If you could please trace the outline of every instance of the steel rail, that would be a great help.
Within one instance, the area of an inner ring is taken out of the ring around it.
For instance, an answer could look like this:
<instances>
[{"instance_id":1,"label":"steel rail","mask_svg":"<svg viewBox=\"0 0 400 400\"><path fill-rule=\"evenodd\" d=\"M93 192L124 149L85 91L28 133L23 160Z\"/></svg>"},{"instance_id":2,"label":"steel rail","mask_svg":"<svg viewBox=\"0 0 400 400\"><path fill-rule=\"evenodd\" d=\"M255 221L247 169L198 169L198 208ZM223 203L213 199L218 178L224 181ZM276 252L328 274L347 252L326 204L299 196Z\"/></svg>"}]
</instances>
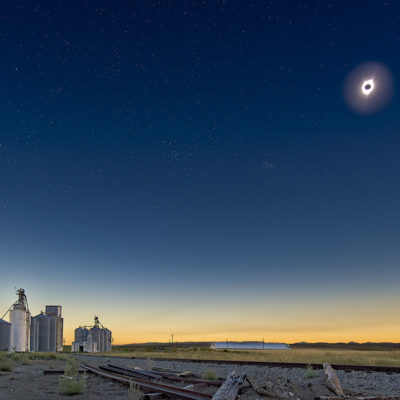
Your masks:
<instances>
[{"instance_id":1,"label":"steel rail","mask_svg":"<svg viewBox=\"0 0 400 400\"><path fill-rule=\"evenodd\" d=\"M158 380L162 378L162 376L160 375L152 374L140 371L133 369L125 368L112 364L109 363L108 366L101 365L99 368L105 370L112 369L117 370L114 372L121 373L128 373L129 371L130 376L136 377L140 379L151 380Z\"/></svg>"},{"instance_id":2,"label":"steel rail","mask_svg":"<svg viewBox=\"0 0 400 400\"><path fill-rule=\"evenodd\" d=\"M209 380L193 378L189 378L176 375L172 373L168 373L158 372L157 375L152 374L148 374L150 376L154 376L159 379L162 378L168 379L174 381L180 382L191 383L195 384L204 383L211 386L215 386L220 387L224 382L224 380ZM123 372L129 372L135 374L139 374L148 375L147 372L143 373L139 370L128 368L121 367L117 365L109 363L108 366L114 368Z\"/></svg>"},{"instance_id":3,"label":"steel rail","mask_svg":"<svg viewBox=\"0 0 400 400\"><path fill-rule=\"evenodd\" d=\"M125 376L118 374L105 372L99 369L83 363L82 367L88 371L103 377L114 380L118 382L123 383L129 385L132 383L136 384L144 389L159 392L179 398L186 400L203 400L210 399L213 397L208 394L175 387L163 384L161 384L137 378L133 378Z\"/></svg>"},{"instance_id":4,"label":"steel rail","mask_svg":"<svg viewBox=\"0 0 400 400\"><path fill-rule=\"evenodd\" d=\"M386 396L348 396L340 397L340 398L336 396L320 396L313 399L316 400L400 400L400 397Z\"/></svg>"}]
</instances>

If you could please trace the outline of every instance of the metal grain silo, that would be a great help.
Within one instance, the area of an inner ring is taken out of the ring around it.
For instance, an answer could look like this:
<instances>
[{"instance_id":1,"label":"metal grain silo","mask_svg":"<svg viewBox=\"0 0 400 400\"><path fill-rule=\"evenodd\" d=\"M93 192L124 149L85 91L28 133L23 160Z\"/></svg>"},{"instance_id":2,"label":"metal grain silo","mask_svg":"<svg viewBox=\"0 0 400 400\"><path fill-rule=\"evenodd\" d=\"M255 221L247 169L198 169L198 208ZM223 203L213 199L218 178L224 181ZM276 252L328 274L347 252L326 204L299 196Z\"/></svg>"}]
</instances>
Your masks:
<instances>
[{"instance_id":1,"label":"metal grain silo","mask_svg":"<svg viewBox=\"0 0 400 400\"><path fill-rule=\"evenodd\" d=\"M101 351L103 344L103 338L102 329L98 328L100 327L95 326L89 330L92 339L92 343L93 342L97 343L97 351Z\"/></svg>"},{"instance_id":2,"label":"metal grain silo","mask_svg":"<svg viewBox=\"0 0 400 400\"><path fill-rule=\"evenodd\" d=\"M11 349L11 324L1 319L0 320L0 351L10 351Z\"/></svg>"},{"instance_id":3,"label":"metal grain silo","mask_svg":"<svg viewBox=\"0 0 400 400\"><path fill-rule=\"evenodd\" d=\"M107 340L107 333L105 329L104 328L100 330L103 332L101 332L102 336L102 347L101 351L104 352L108 350L106 350Z\"/></svg>"},{"instance_id":4,"label":"metal grain silo","mask_svg":"<svg viewBox=\"0 0 400 400\"><path fill-rule=\"evenodd\" d=\"M62 306L58 305L46 305L46 315L54 317L56 321L56 338L55 351L61 352L63 349L63 325L62 310ZM50 348L51 346L52 348L52 342L51 344ZM51 335L52 337L52 332Z\"/></svg>"},{"instance_id":5,"label":"metal grain silo","mask_svg":"<svg viewBox=\"0 0 400 400\"><path fill-rule=\"evenodd\" d=\"M56 317L56 327L57 331L56 340L56 351L58 352L62 352L63 350L63 318L59 317Z\"/></svg>"},{"instance_id":6,"label":"metal grain silo","mask_svg":"<svg viewBox=\"0 0 400 400\"><path fill-rule=\"evenodd\" d=\"M14 309L10 311L11 335L11 351L24 352L29 351L30 345L30 313L25 310L21 309Z\"/></svg>"},{"instance_id":7,"label":"metal grain silo","mask_svg":"<svg viewBox=\"0 0 400 400\"><path fill-rule=\"evenodd\" d=\"M52 352L56 352L57 344L57 323L55 318L51 316L49 316L50 320L50 328L49 347L49 351Z\"/></svg>"},{"instance_id":8,"label":"metal grain silo","mask_svg":"<svg viewBox=\"0 0 400 400\"><path fill-rule=\"evenodd\" d=\"M36 321L37 320L39 327L39 351L43 351L46 352L50 351L50 326L52 317L47 316L43 313L42 313L35 317Z\"/></svg>"},{"instance_id":9,"label":"metal grain silo","mask_svg":"<svg viewBox=\"0 0 400 400\"><path fill-rule=\"evenodd\" d=\"M31 315L29 311L28 306L27 300L24 289L19 289L17 292L18 296L18 300L14 303L10 312L11 334L11 351L25 352L30 350L30 329Z\"/></svg>"},{"instance_id":10,"label":"metal grain silo","mask_svg":"<svg viewBox=\"0 0 400 400\"><path fill-rule=\"evenodd\" d=\"M83 327L80 327L75 329L75 341L77 342L81 342L86 341L88 336L89 330Z\"/></svg>"},{"instance_id":11,"label":"metal grain silo","mask_svg":"<svg viewBox=\"0 0 400 400\"><path fill-rule=\"evenodd\" d=\"M34 317L31 318L30 338L30 351L35 351L33 352L39 351L39 324L38 320Z\"/></svg>"}]
</instances>

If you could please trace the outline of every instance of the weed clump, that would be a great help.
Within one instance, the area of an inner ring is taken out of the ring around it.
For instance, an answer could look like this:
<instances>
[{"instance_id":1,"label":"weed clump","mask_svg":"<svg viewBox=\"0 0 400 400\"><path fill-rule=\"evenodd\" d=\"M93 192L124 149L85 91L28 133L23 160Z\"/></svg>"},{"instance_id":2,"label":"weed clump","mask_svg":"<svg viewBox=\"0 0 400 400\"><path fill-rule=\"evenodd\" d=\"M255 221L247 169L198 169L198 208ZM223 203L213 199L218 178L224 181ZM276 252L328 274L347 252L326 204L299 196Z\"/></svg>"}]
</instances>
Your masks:
<instances>
[{"instance_id":1,"label":"weed clump","mask_svg":"<svg viewBox=\"0 0 400 400\"><path fill-rule=\"evenodd\" d=\"M14 369L14 363L10 360L0 360L0 371L7 372L12 372Z\"/></svg>"},{"instance_id":2,"label":"weed clump","mask_svg":"<svg viewBox=\"0 0 400 400\"><path fill-rule=\"evenodd\" d=\"M212 369L208 369L202 373L202 375L203 379L210 380L218 380L218 377L216 373Z\"/></svg>"},{"instance_id":3,"label":"weed clump","mask_svg":"<svg viewBox=\"0 0 400 400\"><path fill-rule=\"evenodd\" d=\"M86 391L86 376L79 377L79 368L80 366L78 362L75 358L69 358L64 371L64 375L59 378L59 390L60 394L65 395L70 395L81 394Z\"/></svg>"},{"instance_id":4,"label":"weed clump","mask_svg":"<svg viewBox=\"0 0 400 400\"><path fill-rule=\"evenodd\" d=\"M128 396L130 400L142 400L144 396L144 394L140 389L140 388L137 384L133 384L132 380L131 382L130 380L130 386L128 390Z\"/></svg>"},{"instance_id":5,"label":"weed clump","mask_svg":"<svg viewBox=\"0 0 400 400\"><path fill-rule=\"evenodd\" d=\"M304 373L304 377L307 379L311 379L316 377L318 373L317 372L311 365L308 365L305 369Z\"/></svg>"}]
</instances>

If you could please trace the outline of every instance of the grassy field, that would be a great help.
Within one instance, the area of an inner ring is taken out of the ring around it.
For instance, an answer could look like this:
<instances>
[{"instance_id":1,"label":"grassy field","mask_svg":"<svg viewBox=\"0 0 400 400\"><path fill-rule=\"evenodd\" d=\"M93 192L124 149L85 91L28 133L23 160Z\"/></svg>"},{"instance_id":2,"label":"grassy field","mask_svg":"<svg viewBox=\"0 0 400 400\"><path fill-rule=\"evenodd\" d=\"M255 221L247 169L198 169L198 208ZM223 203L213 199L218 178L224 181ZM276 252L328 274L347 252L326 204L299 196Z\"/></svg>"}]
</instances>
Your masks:
<instances>
[{"instance_id":1,"label":"grassy field","mask_svg":"<svg viewBox=\"0 0 400 400\"><path fill-rule=\"evenodd\" d=\"M311 349L269 350L257 350L253 351L241 350L213 350L208 348L186 349L174 349L170 351L158 349L146 348L127 349L124 351L117 347L113 351L105 353L96 353L97 355L101 354L105 354L109 356L122 357L168 358L197 359L211 360L254 361L289 362L310 363L319 363L328 362L332 364L362 365L381 366L396 366L400 367L400 350L378 350L374 351L362 350L322 349Z\"/></svg>"}]
</instances>

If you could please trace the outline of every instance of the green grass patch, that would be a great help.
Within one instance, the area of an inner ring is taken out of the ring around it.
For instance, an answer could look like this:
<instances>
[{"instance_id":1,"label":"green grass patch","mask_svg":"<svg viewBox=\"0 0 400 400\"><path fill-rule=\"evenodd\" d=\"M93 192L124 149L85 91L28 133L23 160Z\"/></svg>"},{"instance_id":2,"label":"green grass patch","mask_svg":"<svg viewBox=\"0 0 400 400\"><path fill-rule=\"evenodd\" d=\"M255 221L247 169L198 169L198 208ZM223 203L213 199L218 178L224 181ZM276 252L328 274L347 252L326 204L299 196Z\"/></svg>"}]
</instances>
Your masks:
<instances>
[{"instance_id":1,"label":"green grass patch","mask_svg":"<svg viewBox=\"0 0 400 400\"><path fill-rule=\"evenodd\" d=\"M68 360L70 356L62 354L49 352L33 352L29 353L30 360L63 360L67 361Z\"/></svg>"},{"instance_id":2,"label":"green grass patch","mask_svg":"<svg viewBox=\"0 0 400 400\"><path fill-rule=\"evenodd\" d=\"M14 369L14 362L13 364L12 360L0 360L0 371L7 372L12 372Z\"/></svg>"},{"instance_id":3,"label":"green grass patch","mask_svg":"<svg viewBox=\"0 0 400 400\"><path fill-rule=\"evenodd\" d=\"M218 380L218 377L214 370L210 369L208 369L202 373L202 378L208 380Z\"/></svg>"},{"instance_id":4,"label":"green grass patch","mask_svg":"<svg viewBox=\"0 0 400 400\"><path fill-rule=\"evenodd\" d=\"M75 395L84 393L86 390L86 381L85 377L81 377L76 379L70 377L64 376L63 376L59 378L59 393L63 395Z\"/></svg>"},{"instance_id":5,"label":"green grass patch","mask_svg":"<svg viewBox=\"0 0 400 400\"><path fill-rule=\"evenodd\" d=\"M310 365L308 365L307 369L306 367L304 373L304 377L307 379L311 379L316 377L318 374L318 372Z\"/></svg>"}]
</instances>

